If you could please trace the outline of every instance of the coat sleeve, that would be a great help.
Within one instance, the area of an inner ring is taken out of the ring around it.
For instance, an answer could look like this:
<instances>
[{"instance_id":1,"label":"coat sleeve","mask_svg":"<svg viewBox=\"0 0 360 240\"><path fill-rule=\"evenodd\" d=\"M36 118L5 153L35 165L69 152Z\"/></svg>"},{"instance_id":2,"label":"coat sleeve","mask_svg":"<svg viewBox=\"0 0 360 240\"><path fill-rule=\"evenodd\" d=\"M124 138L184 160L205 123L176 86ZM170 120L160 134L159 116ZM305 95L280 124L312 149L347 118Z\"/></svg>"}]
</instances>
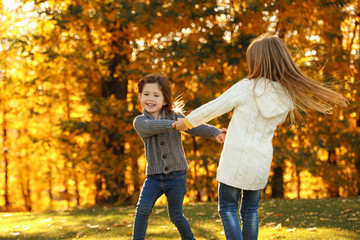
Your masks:
<instances>
[{"instance_id":1,"label":"coat sleeve","mask_svg":"<svg viewBox=\"0 0 360 240\"><path fill-rule=\"evenodd\" d=\"M206 137L213 137L214 139L214 141L218 134L220 134L221 130L214 126L209 124L202 124L196 127L185 131L187 133L193 136ZM180 114L179 112L178 117L183 118L185 118L185 114L184 116L181 112Z\"/></svg>"},{"instance_id":2,"label":"coat sleeve","mask_svg":"<svg viewBox=\"0 0 360 240\"><path fill-rule=\"evenodd\" d=\"M194 127L198 126L226 113L231 111L242 104L246 101L246 97L249 97L248 93L250 87L249 84L249 80L246 79L238 82L231 87L217 98L201 106L194 110L186 117L189 123Z\"/></svg>"}]
</instances>

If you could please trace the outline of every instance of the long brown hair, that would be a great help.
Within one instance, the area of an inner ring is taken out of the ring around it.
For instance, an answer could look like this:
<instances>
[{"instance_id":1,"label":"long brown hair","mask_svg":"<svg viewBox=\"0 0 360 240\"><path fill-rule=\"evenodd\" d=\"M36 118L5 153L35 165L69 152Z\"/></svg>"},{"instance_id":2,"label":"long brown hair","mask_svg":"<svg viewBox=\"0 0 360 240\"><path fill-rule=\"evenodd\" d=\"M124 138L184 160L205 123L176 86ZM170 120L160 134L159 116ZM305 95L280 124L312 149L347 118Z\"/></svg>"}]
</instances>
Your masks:
<instances>
[{"instance_id":1,"label":"long brown hair","mask_svg":"<svg viewBox=\"0 0 360 240\"><path fill-rule=\"evenodd\" d=\"M161 90L164 97L164 100L166 104L164 107L167 113L169 113L172 111L173 101L171 89L171 87L167 78L163 75L159 73L151 73L142 78L138 81L138 90L140 94L141 94L144 88L145 84L150 83L157 83L160 87Z\"/></svg>"},{"instance_id":2,"label":"long brown hair","mask_svg":"<svg viewBox=\"0 0 360 240\"><path fill-rule=\"evenodd\" d=\"M249 72L248 78L257 80L262 77L266 78L270 80L279 82L287 91L295 106L293 111L291 111L291 122L294 123L296 118L303 119L299 111L300 109L306 112L306 111L299 103L308 108L327 114L332 112L333 108L331 104L336 104L342 107L346 106L349 101L339 93L332 90L326 87L307 76L304 72L299 69L291 58L289 51L284 42L277 36L269 34L263 34L254 40L250 45L247 50L246 56Z\"/></svg>"}]
</instances>

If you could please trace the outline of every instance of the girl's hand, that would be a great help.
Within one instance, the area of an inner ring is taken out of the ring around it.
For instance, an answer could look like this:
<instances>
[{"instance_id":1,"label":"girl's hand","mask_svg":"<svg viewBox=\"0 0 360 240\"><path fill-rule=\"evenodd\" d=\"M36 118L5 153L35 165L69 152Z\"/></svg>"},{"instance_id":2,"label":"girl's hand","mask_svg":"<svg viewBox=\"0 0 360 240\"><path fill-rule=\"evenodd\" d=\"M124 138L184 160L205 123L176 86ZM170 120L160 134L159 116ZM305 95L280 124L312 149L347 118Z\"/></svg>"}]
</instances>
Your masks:
<instances>
[{"instance_id":1,"label":"girl's hand","mask_svg":"<svg viewBox=\"0 0 360 240\"><path fill-rule=\"evenodd\" d=\"M172 123L172 127L175 129L179 131L183 131L188 130L188 129L183 120L185 118L178 118L176 122Z\"/></svg>"},{"instance_id":2,"label":"girl's hand","mask_svg":"<svg viewBox=\"0 0 360 240\"><path fill-rule=\"evenodd\" d=\"M216 140L217 142L222 144L223 142L224 144L226 133L227 133L227 129L226 128L222 128L220 133L217 135Z\"/></svg>"},{"instance_id":3,"label":"girl's hand","mask_svg":"<svg viewBox=\"0 0 360 240\"><path fill-rule=\"evenodd\" d=\"M221 133L222 133L226 134L227 132L227 128L223 128L221 129Z\"/></svg>"}]
</instances>

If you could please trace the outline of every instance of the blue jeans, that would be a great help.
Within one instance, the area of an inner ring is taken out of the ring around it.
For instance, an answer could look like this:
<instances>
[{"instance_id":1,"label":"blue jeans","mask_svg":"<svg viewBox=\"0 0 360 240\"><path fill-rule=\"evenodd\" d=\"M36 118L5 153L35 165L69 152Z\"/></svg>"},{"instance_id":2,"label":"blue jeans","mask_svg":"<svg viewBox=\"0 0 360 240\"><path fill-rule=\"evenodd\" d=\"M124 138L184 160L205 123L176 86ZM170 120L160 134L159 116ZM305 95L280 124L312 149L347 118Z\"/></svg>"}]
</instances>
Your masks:
<instances>
[{"instance_id":1,"label":"blue jeans","mask_svg":"<svg viewBox=\"0 0 360 240\"><path fill-rule=\"evenodd\" d=\"M184 217L182 208L183 204L183 200L186 192L186 170L181 171L176 171L169 174L156 174L147 176L142 188L137 205L133 230L133 240L142 240L145 238L149 215L151 214L154 205L156 201L162 194L166 195L168 203L168 212L171 222L175 224L183 240L193 240L194 237L187 219Z\"/></svg>"},{"instance_id":2,"label":"blue jeans","mask_svg":"<svg viewBox=\"0 0 360 240\"><path fill-rule=\"evenodd\" d=\"M226 185L220 182L218 191L219 197L219 204L218 208L219 214L221 218L225 234L227 240L253 240L257 239L258 235L258 218L257 211L259 204L261 194L261 190L252 191L248 190L243 190L239 189ZM239 198L242 191L242 197L241 201L240 214L243 230L241 230L240 223L238 218L237 213L239 206Z\"/></svg>"}]
</instances>

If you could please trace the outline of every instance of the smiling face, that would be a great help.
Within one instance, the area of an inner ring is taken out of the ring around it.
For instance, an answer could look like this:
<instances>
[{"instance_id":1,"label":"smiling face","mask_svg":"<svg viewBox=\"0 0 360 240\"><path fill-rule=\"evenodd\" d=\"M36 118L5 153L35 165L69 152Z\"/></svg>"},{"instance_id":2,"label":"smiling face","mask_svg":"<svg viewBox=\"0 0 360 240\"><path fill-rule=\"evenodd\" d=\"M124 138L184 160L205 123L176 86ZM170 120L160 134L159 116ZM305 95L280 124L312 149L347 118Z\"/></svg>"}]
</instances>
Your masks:
<instances>
[{"instance_id":1,"label":"smiling face","mask_svg":"<svg viewBox=\"0 0 360 240\"><path fill-rule=\"evenodd\" d=\"M162 107L166 105L166 103L164 100L164 96L158 83L146 83L141 93L139 93L140 105L141 103L142 108L152 115L155 119L159 119L161 115L161 111Z\"/></svg>"}]
</instances>

